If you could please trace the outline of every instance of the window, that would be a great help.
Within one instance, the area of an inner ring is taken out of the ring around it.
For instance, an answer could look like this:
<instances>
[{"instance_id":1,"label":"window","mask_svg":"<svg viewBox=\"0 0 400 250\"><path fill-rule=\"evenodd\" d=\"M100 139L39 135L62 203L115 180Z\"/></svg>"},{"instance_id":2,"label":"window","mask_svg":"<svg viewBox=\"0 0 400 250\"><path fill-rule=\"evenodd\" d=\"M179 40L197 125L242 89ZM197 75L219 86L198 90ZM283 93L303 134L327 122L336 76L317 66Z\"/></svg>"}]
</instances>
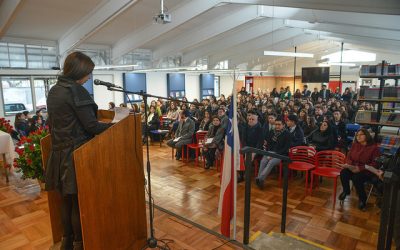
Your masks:
<instances>
[{"instance_id":1,"label":"window","mask_svg":"<svg viewBox=\"0 0 400 250\"><path fill-rule=\"evenodd\" d=\"M13 115L19 112L26 111L24 110L32 111L33 109L32 95L31 86L31 80L27 77L1 77L1 79L3 94L4 105L5 115Z\"/></svg>"},{"instance_id":2,"label":"window","mask_svg":"<svg viewBox=\"0 0 400 250\"><path fill-rule=\"evenodd\" d=\"M51 87L55 85L57 81L57 79L52 77L41 77L39 78L35 78L34 80L35 96L35 100L36 110L46 108L46 102L49 90L51 89Z\"/></svg>"},{"instance_id":3,"label":"window","mask_svg":"<svg viewBox=\"0 0 400 250\"><path fill-rule=\"evenodd\" d=\"M11 43L0 43L0 67L5 68L22 68L45 69L50 69L54 67L58 67L58 62L57 57L56 50L55 46L35 45L30 45Z\"/></svg>"}]
</instances>

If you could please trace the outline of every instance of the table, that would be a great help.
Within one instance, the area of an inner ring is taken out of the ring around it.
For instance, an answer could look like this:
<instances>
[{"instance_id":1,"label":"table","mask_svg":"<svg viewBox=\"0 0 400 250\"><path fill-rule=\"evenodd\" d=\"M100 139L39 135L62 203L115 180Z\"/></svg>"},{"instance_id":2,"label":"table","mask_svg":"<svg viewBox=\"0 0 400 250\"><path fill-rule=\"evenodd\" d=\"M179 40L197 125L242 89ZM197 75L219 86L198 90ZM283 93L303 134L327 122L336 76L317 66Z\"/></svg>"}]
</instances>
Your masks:
<instances>
[{"instance_id":1,"label":"table","mask_svg":"<svg viewBox=\"0 0 400 250\"><path fill-rule=\"evenodd\" d=\"M7 132L0 131L0 154L2 157L3 164L5 171L6 179L7 183L9 181L8 176L7 168L5 168L5 164L10 164L12 168L12 165L15 157L15 153L13 141L10 135L11 134L5 133Z\"/></svg>"}]
</instances>

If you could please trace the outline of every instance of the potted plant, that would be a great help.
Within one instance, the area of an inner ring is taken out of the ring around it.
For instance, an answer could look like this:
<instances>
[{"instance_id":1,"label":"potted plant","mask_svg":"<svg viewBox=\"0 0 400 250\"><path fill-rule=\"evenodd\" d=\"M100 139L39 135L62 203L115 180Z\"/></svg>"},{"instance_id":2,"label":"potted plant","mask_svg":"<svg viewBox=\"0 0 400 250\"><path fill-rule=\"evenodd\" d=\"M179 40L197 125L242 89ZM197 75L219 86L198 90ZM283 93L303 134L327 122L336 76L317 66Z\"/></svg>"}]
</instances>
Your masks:
<instances>
[{"instance_id":1,"label":"potted plant","mask_svg":"<svg viewBox=\"0 0 400 250\"><path fill-rule=\"evenodd\" d=\"M46 136L49 132L47 127L41 128L36 131L31 133L26 137L22 137L20 141L17 144L15 151L18 153L19 157L14 160L14 166L17 170L17 172L22 172L22 179L30 178L39 180L39 184L44 183L44 171L42 163L41 149L40 144L40 139Z\"/></svg>"},{"instance_id":2,"label":"potted plant","mask_svg":"<svg viewBox=\"0 0 400 250\"><path fill-rule=\"evenodd\" d=\"M11 126L10 121L11 120L7 120L4 118L0 118L0 130L5 132L11 134L13 130L13 126Z\"/></svg>"}]
</instances>

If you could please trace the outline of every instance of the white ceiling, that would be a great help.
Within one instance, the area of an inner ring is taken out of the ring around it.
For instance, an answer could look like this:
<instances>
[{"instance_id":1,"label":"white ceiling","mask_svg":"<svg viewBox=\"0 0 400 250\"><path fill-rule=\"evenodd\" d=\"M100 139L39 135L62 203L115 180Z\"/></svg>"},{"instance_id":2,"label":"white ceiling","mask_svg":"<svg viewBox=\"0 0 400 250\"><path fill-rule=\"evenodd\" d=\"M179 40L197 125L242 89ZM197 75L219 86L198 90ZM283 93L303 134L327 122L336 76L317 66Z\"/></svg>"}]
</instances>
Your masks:
<instances>
[{"instance_id":1,"label":"white ceiling","mask_svg":"<svg viewBox=\"0 0 400 250\"><path fill-rule=\"evenodd\" d=\"M396 63L400 63L400 0L324 0L206 0L164 0L165 5L172 16L172 22L168 24L155 24L153 18L160 10L160 0L67 0L0 0L0 40L5 41L17 40L46 42L58 44L61 57L80 46L102 45L109 49L115 62L123 55L136 49L149 49L153 52L154 66L167 57L181 57L183 64L189 65L195 60L207 58L211 68L220 60L229 60L230 67L241 65L249 69L255 68L262 69L273 66L278 73L283 67L292 68L293 59L263 56L263 49L293 51L297 45L297 51L315 53L314 59L298 59L298 66L315 65L315 60L328 53L339 51L343 41L345 49L356 49L377 53L377 61L384 59Z\"/></svg>"}]
</instances>

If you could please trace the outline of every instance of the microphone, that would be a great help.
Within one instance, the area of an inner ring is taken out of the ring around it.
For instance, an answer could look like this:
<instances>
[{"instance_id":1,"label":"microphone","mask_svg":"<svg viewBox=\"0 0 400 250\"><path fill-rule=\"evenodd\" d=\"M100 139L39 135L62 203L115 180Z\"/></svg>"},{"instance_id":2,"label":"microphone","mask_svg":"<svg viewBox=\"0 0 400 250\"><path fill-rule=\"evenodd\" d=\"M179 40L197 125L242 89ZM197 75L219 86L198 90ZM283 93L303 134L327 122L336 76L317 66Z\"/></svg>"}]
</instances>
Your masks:
<instances>
[{"instance_id":1,"label":"microphone","mask_svg":"<svg viewBox=\"0 0 400 250\"><path fill-rule=\"evenodd\" d=\"M107 87L110 88L110 87L115 88L121 88L121 87L111 83L99 80L100 79L95 79L94 82L95 85L102 85Z\"/></svg>"}]
</instances>

